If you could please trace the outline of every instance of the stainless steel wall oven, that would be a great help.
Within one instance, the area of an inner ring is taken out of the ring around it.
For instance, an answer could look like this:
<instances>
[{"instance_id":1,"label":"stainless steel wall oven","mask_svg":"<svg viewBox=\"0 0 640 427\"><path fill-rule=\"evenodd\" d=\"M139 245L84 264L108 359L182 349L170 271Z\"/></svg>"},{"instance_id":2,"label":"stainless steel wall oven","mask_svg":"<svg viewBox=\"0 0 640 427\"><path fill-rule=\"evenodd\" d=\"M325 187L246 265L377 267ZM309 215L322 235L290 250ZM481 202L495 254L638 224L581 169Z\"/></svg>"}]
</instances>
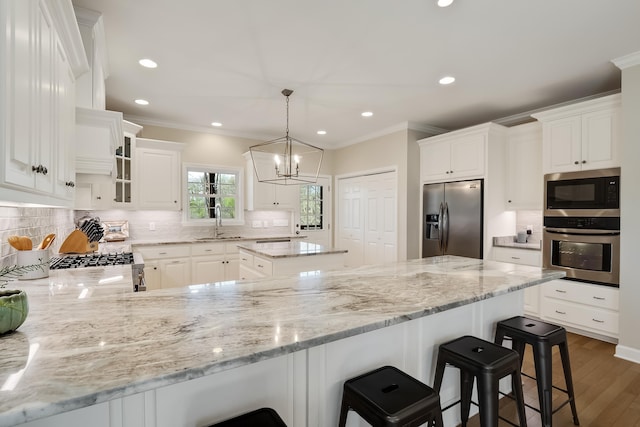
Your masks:
<instances>
[{"instance_id":1,"label":"stainless steel wall oven","mask_svg":"<svg viewBox=\"0 0 640 427\"><path fill-rule=\"evenodd\" d=\"M620 221L619 198L620 168L590 171L549 174L545 176L545 199L543 245L543 267L564 270L568 279L619 287L620 239Z\"/></svg>"}]
</instances>

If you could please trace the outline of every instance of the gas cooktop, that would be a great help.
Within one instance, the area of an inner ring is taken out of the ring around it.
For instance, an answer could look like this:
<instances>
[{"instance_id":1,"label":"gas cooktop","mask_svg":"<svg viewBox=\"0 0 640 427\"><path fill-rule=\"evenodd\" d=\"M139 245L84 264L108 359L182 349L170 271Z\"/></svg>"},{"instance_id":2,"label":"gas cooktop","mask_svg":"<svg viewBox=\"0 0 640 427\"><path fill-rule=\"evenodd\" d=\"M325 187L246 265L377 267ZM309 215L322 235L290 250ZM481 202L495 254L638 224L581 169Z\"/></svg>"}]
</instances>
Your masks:
<instances>
[{"instance_id":1,"label":"gas cooktop","mask_svg":"<svg viewBox=\"0 0 640 427\"><path fill-rule=\"evenodd\" d=\"M64 269L90 267L124 265L134 264L134 256L132 252L126 252L124 253L100 253L77 255L73 255L61 257L53 257L50 261L50 269Z\"/></svg>"}]
</instances>

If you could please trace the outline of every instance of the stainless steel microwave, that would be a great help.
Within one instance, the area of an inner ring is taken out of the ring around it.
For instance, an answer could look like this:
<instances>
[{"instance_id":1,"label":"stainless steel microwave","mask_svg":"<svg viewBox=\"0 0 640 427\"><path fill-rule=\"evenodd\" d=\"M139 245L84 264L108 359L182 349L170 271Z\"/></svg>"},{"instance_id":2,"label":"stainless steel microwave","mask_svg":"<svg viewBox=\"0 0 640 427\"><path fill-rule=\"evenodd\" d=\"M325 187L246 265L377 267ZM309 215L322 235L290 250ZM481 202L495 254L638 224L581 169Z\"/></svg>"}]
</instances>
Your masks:
<instances>
[{"instance_id":1,"label":"stainless steel microwave","mask_svg":"<svg viewBox=\"0 0 640 427\"><path fill-rule=\"evenodd\" d=\"M544 178L544 217L620 217L620 168L609 168L604 169L574 172L546 174Z\"/></svg>"}]
</instances>

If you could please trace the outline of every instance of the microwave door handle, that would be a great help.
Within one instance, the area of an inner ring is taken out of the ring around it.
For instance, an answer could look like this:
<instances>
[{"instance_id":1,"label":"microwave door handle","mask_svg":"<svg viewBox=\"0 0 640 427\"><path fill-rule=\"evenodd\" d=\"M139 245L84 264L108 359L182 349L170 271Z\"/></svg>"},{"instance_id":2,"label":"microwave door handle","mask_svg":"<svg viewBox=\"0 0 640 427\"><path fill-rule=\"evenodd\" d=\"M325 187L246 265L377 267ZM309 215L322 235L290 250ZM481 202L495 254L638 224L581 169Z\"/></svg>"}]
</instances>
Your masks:
<instances>
[{"instance_id":1,"label":"microwave door handle","mask_svg":"<svg viewBox=\"0 0 640 427\"><path fill-rule=\"evenodd\" d=\"M545 228L545 231L550 233L557 234L562 234L585 235L620 235L620 231L610 230L585 229L573 229L551 228Z\"/></svg>"}]
</instances>

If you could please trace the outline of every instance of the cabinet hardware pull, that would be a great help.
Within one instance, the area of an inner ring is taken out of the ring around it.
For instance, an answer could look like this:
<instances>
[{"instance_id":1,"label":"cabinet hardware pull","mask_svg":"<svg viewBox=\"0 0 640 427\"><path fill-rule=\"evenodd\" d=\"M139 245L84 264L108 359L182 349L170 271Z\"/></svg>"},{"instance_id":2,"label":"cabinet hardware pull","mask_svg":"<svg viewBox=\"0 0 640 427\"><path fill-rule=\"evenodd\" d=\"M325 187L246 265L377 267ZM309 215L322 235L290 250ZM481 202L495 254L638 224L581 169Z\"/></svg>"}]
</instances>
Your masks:
<instances>
[{"instance_id":1,"label":"cabinet hardware pull","mask_svg":"<svg viewBox=\"0 0 640 427\"><path fill-rule=\"evenodd\" d=\"M205 252L210 252L213 250L209 249L206 249Z\"/></svg>"},{"instance_id":2,"label":"cabinet hardware pull","mask_svg":"<svg viewBox=\"0 0 640 427\"><path fill-rule=\"evenodd\" d=\"M164 252L159 252L159 255L165 255L168 253Z\"/></svg>"},{"instance_id":3,"label":"cabinet hardware pull","mask_svg":"<svg viewBox=\"0 0 640 427\"><path fill-rule=\"evenodd\" d=\"M580 162L576 160L575 162L574 160L574 164L578 165L579 163Z\"/></svg>"},{"instance_id":4,"label":"cabinet hardware pull","mask_svg":"<svg viewBox=\"0 0 640 427\"><path fill-rule=\"evenodd\" d=\"M520 257L513 256L510 258L517 260L521 259L520 258Z\"/></svg>"},{"instance_id":5,"label":"cabinet hardware pull","mask_svg":"<svg viewBox=\"0 0 640 427\"><path fill-rule=\"evenodd\" d=\"M561 293L566 293L566 291L564 290L555 289L556 292Z\"/></svg>"},{"instance_id":6,"label":"cabinet hardware pull","mask_svg":"<svg viewBox=\"0 0 640 427\"><path fill-rule=\"evenodd\" d=\"M555 311L557 314L566 315L566 312L562 312L562 311L555 310Z\"/></svg>"},{"instance_id":7,"label":"cabinet hardware pull","mask_svg":"<svg viewBox=\"0 0 640 427\"><path fill-rule=\"evenodd\" d=\"M512 203L512 201L510 200L508 200L508 203Z\"/></svg>"},{"instance_id":8,"label":"cabinet hardware pull","mask_svg":"<svg viewBox=\"0 0 640 427\"><path fill-rule=\"evenodd\" d=\"M101 200L101 196L97 196L96 198L97 200Z\"/></svg>"},{"instance_id":9,"label":"cabinet hardware pull","mask_svg":"<svg viewBox=\"0 0 640 427\"><path fill-rule=\"evenodd\" d=\"M594 299L599 300L605 300L605 298L603 297L593 296Z\"/></svg>"},{"instance_id":10,"label":"cabinet hardware pull","mask_svg":"<svg viewBox=\"0 0 640 427\"><path fill-rule=\"evenodd\" d=\"M249 259L245 258L241 258L243 262L244 261L247 261Z\"/></svg>"},{"instance_id":11,"label":"cabinet hardware pull","mask_svg":"<svg viewBox=\"0 0 640 427\"><path fill-rule=\"evenodd\" d=\"M605 321L596 319L594 318L592 318L593 321L599 323L605 323Z\"/></svg>"},{"instance_id":12,"label":"cabinet hardware pull","mask_svg":"<svg viewBox=\"0 0 640 427\"><path fill-rule=\"evenodd\" d=\"M582 160L583 165L584 164L588 162L586 160Z\"/></svg>"},{"instance_id":13,"label":"cabinet hardware pull","mask_svg":"<svg viewBox=\"0 0 640 427\"><path fill-rule=\"evenodd\" d=\"M259 264L258 265L259 268L264 268L264 266Z\"/></svg>"}]
</instances>

